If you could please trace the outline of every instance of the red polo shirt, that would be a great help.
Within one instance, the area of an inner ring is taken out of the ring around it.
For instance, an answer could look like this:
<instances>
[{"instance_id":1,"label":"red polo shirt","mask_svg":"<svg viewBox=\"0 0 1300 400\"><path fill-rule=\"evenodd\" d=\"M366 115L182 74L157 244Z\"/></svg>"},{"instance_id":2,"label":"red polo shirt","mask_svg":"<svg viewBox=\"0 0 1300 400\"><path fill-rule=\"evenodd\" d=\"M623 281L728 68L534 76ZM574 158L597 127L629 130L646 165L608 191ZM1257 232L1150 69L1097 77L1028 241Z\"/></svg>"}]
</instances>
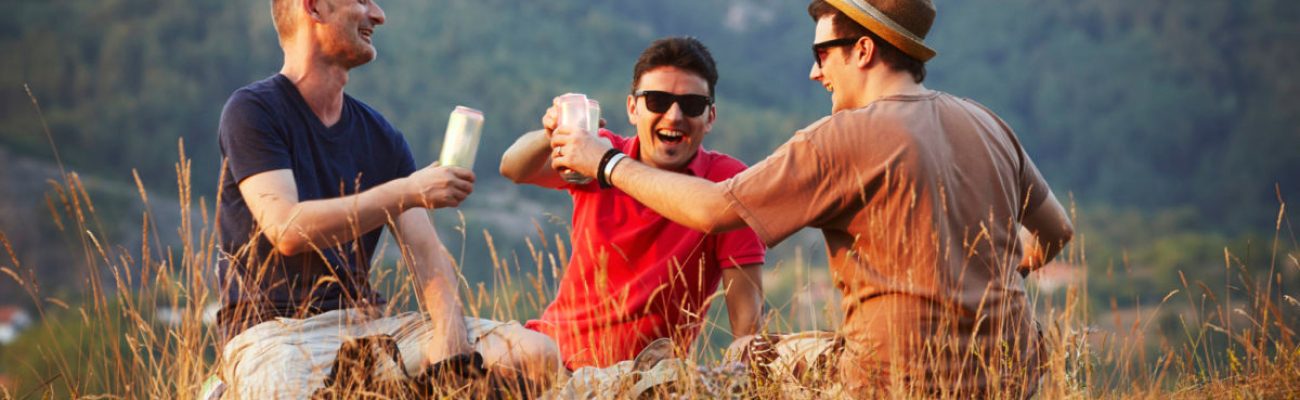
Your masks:
<instances>
[{"instance_id":1,"label":"red polo shirt","mask_svg":"<svg viewBox=\"0 0 1300 400\"><path fill-rule=\"evenodd\" d=\"M708 310L710 297L717 292L724 268L764 263L765 247L754 232L747 228L720 234L707 235L670 221L618 189L600 189L596 182L566 187L574 202L571 241L574 252L559 284L557 296L538 319L527 322L526 327L546 334L557 341L567 367L573 369L589 366L604 367L619 361L632 359L650 342L661 337L670 337L682 348L688 348L698 334ZM747 167L729 156L701 148L683 172L718 182L737 174ZM624 138L602 129L601 135L611 140L614 146L634 158L639 158L638 138Z\"/></svg>"}]
</instances>

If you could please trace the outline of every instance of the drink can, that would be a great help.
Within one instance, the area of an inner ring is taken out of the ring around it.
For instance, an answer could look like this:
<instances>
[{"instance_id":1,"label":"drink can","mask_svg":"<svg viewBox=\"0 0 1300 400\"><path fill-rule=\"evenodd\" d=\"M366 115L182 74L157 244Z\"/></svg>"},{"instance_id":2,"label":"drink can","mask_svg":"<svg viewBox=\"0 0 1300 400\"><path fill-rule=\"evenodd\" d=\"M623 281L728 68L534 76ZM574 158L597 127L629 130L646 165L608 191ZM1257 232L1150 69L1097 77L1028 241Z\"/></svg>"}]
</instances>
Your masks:
<instances>
[{"instance_id":1,"label":"drink can","mask_svg":"<svg viewBox=\"0 0 1300 400\"><path fill-rule=\"evenodd\" d=\"M456 166L472 170L480 140L482 126L484 119L482 112L472 108L461 106L457 106L451 113L445 133L439 160L440 164L446 166Z\"/></svg>"},{"instance_id":2,"label":"drink can","mask_svg":"<svg viewBox=\"0 0 1300 400\"><path fill-rule=\"evenodd\" d=\"M589 111L589 100L584 94L576 93L567 93L556 99L560 114L559 126L570 127L580 129L588 129Z\"/></svg>"}]
</instances>

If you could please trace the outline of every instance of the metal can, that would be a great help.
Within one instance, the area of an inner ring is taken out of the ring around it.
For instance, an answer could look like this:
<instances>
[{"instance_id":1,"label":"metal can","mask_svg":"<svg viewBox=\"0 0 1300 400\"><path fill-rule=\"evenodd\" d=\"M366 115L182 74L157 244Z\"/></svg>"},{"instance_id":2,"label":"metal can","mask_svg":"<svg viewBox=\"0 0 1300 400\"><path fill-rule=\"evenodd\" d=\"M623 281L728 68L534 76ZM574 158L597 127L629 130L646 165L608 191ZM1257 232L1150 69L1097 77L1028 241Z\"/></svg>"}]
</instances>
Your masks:
<instances>
[{"instance_id":1,"label":"metal can","mask_svg":"<svg viewBox=\"0 0 1300 400\"><path fill-rule=\"evenodd\" d=\"M482 111L463 106L457 106L450 115L445 133L439 160L440 164L446 166L456 166L472 170L480 140L482 126L484 119Z\"/></svg>"}]
</instances>

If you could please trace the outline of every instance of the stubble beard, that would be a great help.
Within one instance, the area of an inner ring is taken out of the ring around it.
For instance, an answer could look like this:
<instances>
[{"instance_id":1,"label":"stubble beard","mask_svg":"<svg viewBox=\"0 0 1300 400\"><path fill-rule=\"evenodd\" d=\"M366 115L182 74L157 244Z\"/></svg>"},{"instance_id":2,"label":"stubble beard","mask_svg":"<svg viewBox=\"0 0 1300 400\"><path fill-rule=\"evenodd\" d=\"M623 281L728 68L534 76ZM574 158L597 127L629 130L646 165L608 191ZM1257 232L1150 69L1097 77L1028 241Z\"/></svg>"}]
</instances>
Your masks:
<instances>
[{"instance_id":1,"label":"stubble beard","mask_svg":"<svg viewBox=\"0 0 1300 400\"><path fill-rule=\"evenodd\" d=\"M342 51L336 57L338 63L348 69L356 68L373 60L376 56L376 50L371 46L364 43L355 43Z\"/></svg>"},{"instance_id":2,"label":"stubble beard","mask_svg":"<svg viewBox=\"0 0 1300 400\"><path fill-rule=\"evenodd\" d=\"M338 32L336 39L332 41L332 45L328 46L324 49L327 56L334 64L341 66L347 69L352 69L365 64L373 60L377 56L377 51L372 43L367 43L361 38L359 33L348 35L342 32Z\"/></svg>"}]
</instances>

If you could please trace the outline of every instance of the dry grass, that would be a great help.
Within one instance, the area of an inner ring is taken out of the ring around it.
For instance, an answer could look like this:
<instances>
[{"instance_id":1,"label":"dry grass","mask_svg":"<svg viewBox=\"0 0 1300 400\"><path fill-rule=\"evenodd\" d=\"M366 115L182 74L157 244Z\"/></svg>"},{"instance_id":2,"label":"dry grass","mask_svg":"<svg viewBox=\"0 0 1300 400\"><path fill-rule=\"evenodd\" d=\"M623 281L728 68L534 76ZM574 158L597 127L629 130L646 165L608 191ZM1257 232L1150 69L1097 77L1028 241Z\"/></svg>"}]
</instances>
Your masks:
<instances>
[{"instance_id":1,"label":"dry grass","mask_svg":"<svg viewBox=\"0 0 1300 400\"><path fill-rule=\"evenodd\" d=\"M96 220L94 203L76 173L65 173L52 189L51 219L78 237L86 268L84 300L69 303L43 291L32 266L24 265L1 231L0 240L8 257L0 267L0 279L13 279L25 290L37 309L40 358L16 369L23 379L0 387L0 398L194 398L213 369L214 333L202 323L204 306L216 300L211 268L216 258L217 223L206 199L194 200L189 190L190 165L181 146L176 172L182 209L180 227L157 227L148 210L140 216L141 248L121 248L102 242L104 228ZM1294 239L1286 240L1285 205L1279 211L1269 266L1248 265L1226 249L1221 261L1230 278L1227 282L1209 283L1180 275L1181 286L1167 293L1159 303L1132 308L1097 310L1090 304L1086 279L1052 295L1031 291L1049 346L1039 398L1277 398L1296 397L1300 389L1300 348L1294 335L1300 310L1295 284L1300 268ZM527 253L498 254L490 234L482 232L491 249L493 282L461 287L467 314L497 319L522 319L534 316L554 295L550 282L559 275L568 253L564 238L547 236L540 233L527 241ZM774 315L768 329L775 332L834 328L838 311L828 297L824 268L795 260L768 268L768 301L782 311ZM722 362L713 352L697 351L686 356L686 372L675 385L657 388L653 394L688 398L809 396L822 393L824 380L793 388L764 383L752 384L742 368ZM411 284L399 265L378 267L376 287L390 295L394 309L411 308ZM438 397L481 397L485 386L468 384L433 394ZM1151 327L1159 318L1176 318L1179 334L1166 336ZM1065 258L1086 270L1087 261L1081 244L1075 244ZM158 321L163 307L179 310L179 324L169 326ZM180 238L178 247L162 247L159 236L174 233ZM138 195L146 210L151 206L147 192L137 179ZM410 397L408 392L366 392L377 397ZM722 326L709 321L700 337L707 338ZM696 347L716 348L717 343L704 343Z\"/></svg>"}]
</instances>

